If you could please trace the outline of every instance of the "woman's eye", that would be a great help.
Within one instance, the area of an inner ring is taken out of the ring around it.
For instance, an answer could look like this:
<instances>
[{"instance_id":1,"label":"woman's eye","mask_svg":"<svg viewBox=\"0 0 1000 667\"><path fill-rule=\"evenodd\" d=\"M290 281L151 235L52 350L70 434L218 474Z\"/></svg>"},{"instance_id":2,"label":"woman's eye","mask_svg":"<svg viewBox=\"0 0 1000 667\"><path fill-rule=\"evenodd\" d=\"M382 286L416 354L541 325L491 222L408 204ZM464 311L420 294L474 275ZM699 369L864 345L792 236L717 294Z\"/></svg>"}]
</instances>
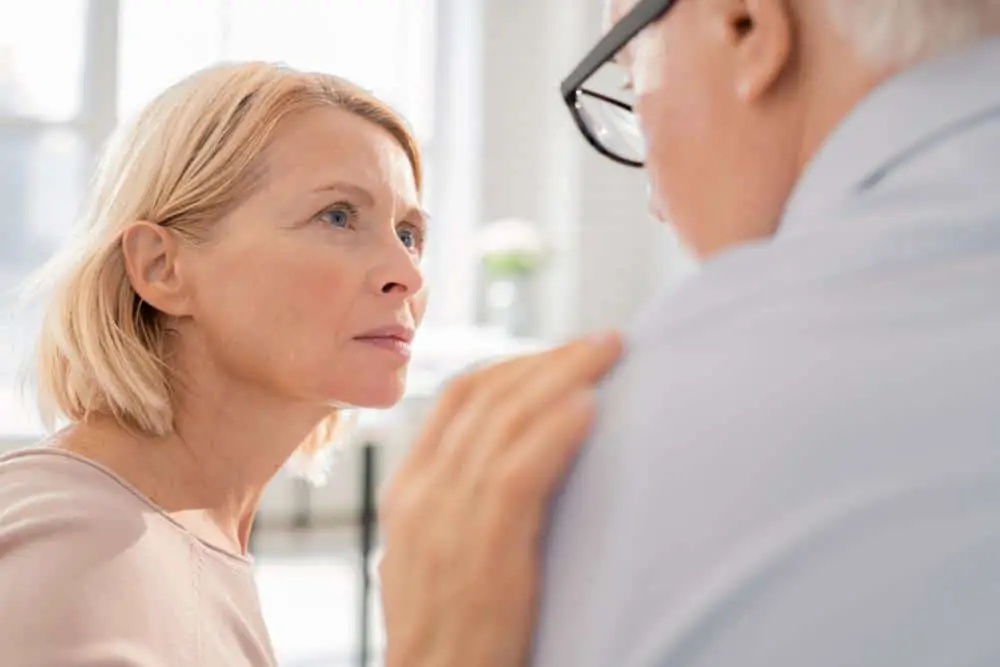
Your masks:
<instances>
[{"instance_id":1,"label":"woman's eye","mask_svg":"<svg viewBox=\"0 0 1000 667\"><path fill-rule=\"evenodd\" d=\"M406 248L413 250L419 250L421 245L421 239L419 231L410 227L402 227L397 230L398 237Z\"/></svg>"},{"instance_id":2,"label":"woman's eye","mask_svg":"<svg viewBox=\"0 0 1000 667\"><path fill-rule=\"evenodd\" d=\"M345 227L350 224L354 215L354 211L351 206L343 205L339 205L322 213L320 217L324 221L335 227Z\"/></svg>"}]
</instances>

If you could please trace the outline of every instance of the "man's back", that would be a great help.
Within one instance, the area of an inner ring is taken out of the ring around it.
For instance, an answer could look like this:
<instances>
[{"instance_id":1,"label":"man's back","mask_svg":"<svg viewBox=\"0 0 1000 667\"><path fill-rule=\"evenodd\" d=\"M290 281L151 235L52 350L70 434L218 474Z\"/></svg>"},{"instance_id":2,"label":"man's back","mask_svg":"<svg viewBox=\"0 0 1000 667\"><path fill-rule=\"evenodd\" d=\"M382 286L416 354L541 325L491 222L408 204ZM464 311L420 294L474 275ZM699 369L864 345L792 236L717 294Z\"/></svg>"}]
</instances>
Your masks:
<instances>
[{"instance_id":1,"label":"man's back","mask_svg":"<svg viewBox=\"0 0 1000 667\"><path fill-rule=\"evenodd\" d=\"M1000 450L1000 86L1000 40L913 71L877 91L839 128L802 181L777 239L713 260L689 287L654 307L633 331L629 355L605 387L598 427L556 508L551 531L535 664L542 667L672 665L846 666L996 664L1000 657Z\"/></svg>"}]
</instances>

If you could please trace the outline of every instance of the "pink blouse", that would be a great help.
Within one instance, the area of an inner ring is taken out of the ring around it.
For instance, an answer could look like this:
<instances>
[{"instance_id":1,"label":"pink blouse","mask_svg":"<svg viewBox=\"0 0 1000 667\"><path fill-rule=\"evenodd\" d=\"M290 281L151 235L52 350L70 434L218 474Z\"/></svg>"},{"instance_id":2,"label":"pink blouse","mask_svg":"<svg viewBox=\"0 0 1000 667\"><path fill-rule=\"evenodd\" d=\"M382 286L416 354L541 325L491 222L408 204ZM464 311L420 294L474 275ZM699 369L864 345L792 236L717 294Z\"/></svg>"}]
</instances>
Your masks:
<instances>
[{"instance_id":1,"label":"pink blouse","mask_svg":"<svg viewBox=\"0 0 1000 667\"><path fill-rule=\"evenodd\" d=\"M275 660L261 612L251 560L208 544L107 469L67 451L36 447L0 456L0 663L6 667L132 667L274 665Z\"/></svg>"}]
</instances>

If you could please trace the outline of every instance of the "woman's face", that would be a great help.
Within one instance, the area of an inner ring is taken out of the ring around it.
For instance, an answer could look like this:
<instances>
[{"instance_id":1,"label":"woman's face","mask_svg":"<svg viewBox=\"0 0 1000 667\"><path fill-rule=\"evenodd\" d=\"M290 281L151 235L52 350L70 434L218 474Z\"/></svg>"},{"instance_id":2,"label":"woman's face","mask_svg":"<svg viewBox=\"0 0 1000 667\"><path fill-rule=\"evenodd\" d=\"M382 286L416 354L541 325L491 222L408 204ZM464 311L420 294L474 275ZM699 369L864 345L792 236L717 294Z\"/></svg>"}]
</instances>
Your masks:
<instances>
[{"instance_id":1,"label":"woman's face","mask_svg":"<svg viewBox=\"0 0 1000 667\"><path fill-rule=\"evenodd\" d=\"M426 220L421 212L413 171L405 152L388 131L346 111L324 107L299 114L283 121L265 155L266 173L259 189L213 229L207 243L190 248L185 279L192 286L191 313L180 333L195 335L202 357L230 378L297 402L383 407L393 404L402 397L410 348L405 342L422 320L426 299L420 267Z\"/></svg>"}]
</instances>

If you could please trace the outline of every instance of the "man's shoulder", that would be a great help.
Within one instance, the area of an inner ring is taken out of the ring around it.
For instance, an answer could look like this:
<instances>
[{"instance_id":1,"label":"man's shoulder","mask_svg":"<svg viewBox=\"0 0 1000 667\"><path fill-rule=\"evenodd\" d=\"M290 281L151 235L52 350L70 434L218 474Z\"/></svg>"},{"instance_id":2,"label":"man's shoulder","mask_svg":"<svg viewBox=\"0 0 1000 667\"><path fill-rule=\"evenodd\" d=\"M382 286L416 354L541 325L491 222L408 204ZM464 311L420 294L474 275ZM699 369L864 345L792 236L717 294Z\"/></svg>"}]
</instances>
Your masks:
<instances>
[{"instance_id":1,"label":"man's shoulder","mask_svg":"<svg viewBox=\"0 0 1000 667\"><path fill-rule=\"evenodd\" d=\"M711 623L713 604L724 609L743 583L756 582L775 561L768 553L789 554L817 528L838 525L841 508L893 496L901 470L917 480L936 480L947 471L997 470L995 396L1000 385L1000 313L990 305L1000 302L1000 252L930 225L903 244L887 230L884 238L850 231L832 233L835 249L802 236L803 254L788 251L792 242L746 249L715 265L674 295L659 299L629 332L626 356L603 384L596 426L556 504L548 536L547 565L536 665L651 664L621 656L637 655L635 642L665 643L686 636L686 628Z\"/></svg>"},{"instance_id":2,"label":"man's shoulder","mask_svg":"<svg viewBox=\"0 0 1000 667\"><path fill-rule=\"evenodd\" d=\"M931 355L948 356L952 343L973 340L975 332L955 326L958 321L975 322L980 330L1000 331L996 310L988 305L1000 298L1000 235L996 232L1000 206L980 201L977 209L966 199L968 211L960 216L954 207L921 207L918 211L899 203L905 198L896 194L873 196L841 212L844 220L771 240L747 245L708 263L698 275L652 300L627 331L627 355L605 389L608 396L631 394L658 396L678 392L681 401L703 386L717 398L746 387L737 380L760 384L766 377L769 388L827 379L818 374L804 375L801 368L840 363L842 371L867 371L844 363L880 347L891 353L904 341L929 345L942 343Z\"/></svg>"},{"instance_id":3,"label":"man's shoulder","mask_svg":"<svg viewBox=\"0 0 1000 667\"><path fill-rule=\"evenodd\" d=\"M776 357L792 354L791 346L801 338L803 321L811 316L815 301L812 297L820 288L791 284L758 269L782 253L753 248L726 263L691 279L678 289L655 298L626 331L626 351L621 361L601 387L603 404L608 410L619 412L668 403L700 403L708 394L718 401L725 392L741 389L741 379L756 380L761 366L770 367L772 376L783 371Z\"/></svg>"}]
</instances>

